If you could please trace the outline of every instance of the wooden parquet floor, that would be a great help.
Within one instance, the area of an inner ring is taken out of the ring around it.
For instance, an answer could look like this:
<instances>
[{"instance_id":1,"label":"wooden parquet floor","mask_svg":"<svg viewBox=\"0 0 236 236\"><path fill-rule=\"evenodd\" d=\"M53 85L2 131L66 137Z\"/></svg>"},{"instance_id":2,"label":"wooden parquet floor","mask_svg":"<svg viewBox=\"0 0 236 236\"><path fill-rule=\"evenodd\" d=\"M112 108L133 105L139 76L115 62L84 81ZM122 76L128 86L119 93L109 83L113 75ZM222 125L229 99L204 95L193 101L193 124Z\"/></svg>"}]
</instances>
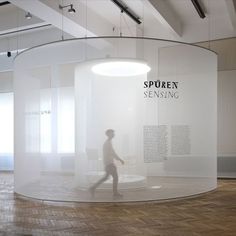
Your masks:
<instances>
[{"instance_id":1,"label":"wooden parquet floor","mask_svg":"<svg viewBox=\"0 0 236 236\"><path fill-rule=\"evenodd\" d=\"M12 174L6 173L0 173L0 236L20 235L65 236L69 235L88 236L92 235L103 236L126 236L137 235L147 236L151 235L170 236L197 236L201 235L224 236L236 236L236 180L219 180L218 186L217 190L197 197L181 200L161 202L115 204L95 203L91 204L87 203L65 203L34 201L20 198L13 191L13 178Z\"/></svg>"}]
</instances>

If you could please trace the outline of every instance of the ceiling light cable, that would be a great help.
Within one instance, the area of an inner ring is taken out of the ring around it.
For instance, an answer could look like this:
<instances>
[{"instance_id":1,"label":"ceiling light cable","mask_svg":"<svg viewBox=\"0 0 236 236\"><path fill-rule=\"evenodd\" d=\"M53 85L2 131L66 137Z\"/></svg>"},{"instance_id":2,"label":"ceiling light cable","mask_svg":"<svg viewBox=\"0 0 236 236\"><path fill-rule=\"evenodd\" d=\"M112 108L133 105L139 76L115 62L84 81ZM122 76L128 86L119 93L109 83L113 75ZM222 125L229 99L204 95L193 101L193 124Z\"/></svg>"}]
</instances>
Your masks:
<instances>
[{"instance_id":1,"label":"ceiling light cable","mask_svg":"<svg viewBox=\"0 0 236 236\"><path fill-rule=\"evenodd\" d=\"M16 40L17 46L16 44L17 51L16 55L18 55L19 43L19 10L21 9L17 8L17 33Z\"/></svg>"},{"instance_id":2,"label":"ceiling light cable","mask_svg":"<svg viewBox=\"0 0 236 236\"><path fill-rule=\"evenodd\" d=\"M59 5L59 7L61 10L61 18L62 16L61 21L61 39L63 42L64 38L64 12L62 7L60 8L61 5ZM63 5L64 1L63 0L61 2L63 6L64 4Z\"/></svg>"},{"instance_id":3,"label":"ceiling light cable","mask_svg":"<svg viewBox=\"0 0 236 236\"><path fill-rule=\"evenodd\" d=\"M125 23L126 24L131 36L133 37L133 34L131 28L125 18L124 14L122 14L122 17Z\"/></svg>"},{"instance_id":4,"label":"ceiling light cable","mask_svg":"<svg viewBox=\"0 0 236 236\"><path fill-rule=\"evenodd\" d=\"M122 37L122 27L121 16L123 12L121 9L120 16L120 37Z\"/></svg>"},{"instance_id":5,"label":"ceiling light cable","mask_svg":"<svg viewBox=\"0 0 236 236\"><path fill-rule=\"evenodd\" d=\"M88 8L87 4L87 0L86 1L86 5L85 18L86 31L85 32L85 38L87 38L87 6Z\"/></svg>"},{"instance_id":6,"label":"ceiling light cable","mask_svg":"<svg viewBox=\"0 0 236 236\"><path fill-rule=\"evenodd\" d=\"M211 50L210 39L211 41L211 21L210 14L208 14L208 22L207 20L208 24L208 49ZM209 0L207 1L208 7L208 12L210 12L210 4Z\"/></svg>"},{"instance_id":7,"label":"ceiling light cable","mask_svg":"<svg viewBox=\"0 0 236 236\"><path fill-rule=\"evenodd\" d=\"M87 38L87 32L88 34L87 27L88 27L87 22L87 11L88 5L87 0L86 0L85 5L86 5L85 14L85 58L87 61L87 53L88 49Z\"/></svg>"},{"instance_id":8,"label":"ceiling light cable","mask_svg":"<svg viewBox=\"0 0 236 236\"><path fill-rule=\"evenodd\" d=\"M59 9L61 10L62 16L62 30L61 37L63 41L64 39L64 10L63 12L64 8L68 8L69 7L68 11L67 9L68 13L72 14L76 13L76 11L74 7L73 8L73 4L64 5L64 1L62 0L61 3L60 5L59 3Z\"/></svg>"},{"instance_id":9,"label":"ceiling light cable","mask_svg":"<svg viewBox=\"0 0 236 236\"><path fill-rule=\"evenodd\" d=\"M142 2L142 30L141 28L142 32L142 37L144 37L144 21L145 23L144 18L144 2Z\"/></svg>"}]
</instances>

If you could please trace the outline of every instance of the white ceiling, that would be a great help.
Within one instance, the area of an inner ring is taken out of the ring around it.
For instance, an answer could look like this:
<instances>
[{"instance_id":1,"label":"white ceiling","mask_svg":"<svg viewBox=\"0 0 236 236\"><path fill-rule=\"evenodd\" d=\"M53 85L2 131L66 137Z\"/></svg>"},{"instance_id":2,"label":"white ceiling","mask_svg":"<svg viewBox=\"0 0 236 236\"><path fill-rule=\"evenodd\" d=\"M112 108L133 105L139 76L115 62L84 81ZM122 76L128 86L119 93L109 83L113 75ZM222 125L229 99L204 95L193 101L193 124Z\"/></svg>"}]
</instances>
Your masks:
<instances>
[{"instance_id":1,"label":"white ceiling","mask_svg":"<svg viewBox=\"0 0 236 236\"><path fill-rule=\"evenodd\" d=\"M63 34L64 38L69 38L89 36L120 35L121 32L123 36L141 36L161 38L174 40L192 43L236 36L236 15L235 10L236 0L199 0L206 14L206 18L201 19L190 0L122 0L134 13L140 17L142 24L138 25L128 16L124 13L121 13L118 7L110 0L10 0L11 4L5 5L0 7L0 55L8 50L13 50L25 48L52 41L61 39L63 27ZM62 13L58 6L61 4L65 5L73 3L77 14L71 15L64 9L62 18ZM26 20L24 16L27 11L31 12L34 17L30 20ZM10 33L20 29L24 30L19 33ZM42 27L25 31L25 29L38 27ZM51 27L47 26L51 23Z\"/></svg>"}]
</instances>

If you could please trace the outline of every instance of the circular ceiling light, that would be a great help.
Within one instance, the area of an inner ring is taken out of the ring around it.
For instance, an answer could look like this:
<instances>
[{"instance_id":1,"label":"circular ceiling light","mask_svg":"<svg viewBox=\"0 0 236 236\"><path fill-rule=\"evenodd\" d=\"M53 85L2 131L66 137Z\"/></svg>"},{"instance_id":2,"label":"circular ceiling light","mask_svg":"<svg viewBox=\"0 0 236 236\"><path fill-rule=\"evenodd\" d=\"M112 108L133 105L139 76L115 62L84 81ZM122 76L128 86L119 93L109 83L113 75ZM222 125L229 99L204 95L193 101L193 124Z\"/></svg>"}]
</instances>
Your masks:
<instances>
[{"instance_id":1,"label":"circular ceiling light","mask_svg":"<svg viewBox=\"0 0 236 236\"><path fill-rule=\"evenodd\" d=\"M144 74L148 73L151 69L147 64L145 61L138 60L120 59L108 59L98 63L92 67L92 71L96 74L105 76L118 77L122 77L135 76Z\"/></svg>"}]
</instances>

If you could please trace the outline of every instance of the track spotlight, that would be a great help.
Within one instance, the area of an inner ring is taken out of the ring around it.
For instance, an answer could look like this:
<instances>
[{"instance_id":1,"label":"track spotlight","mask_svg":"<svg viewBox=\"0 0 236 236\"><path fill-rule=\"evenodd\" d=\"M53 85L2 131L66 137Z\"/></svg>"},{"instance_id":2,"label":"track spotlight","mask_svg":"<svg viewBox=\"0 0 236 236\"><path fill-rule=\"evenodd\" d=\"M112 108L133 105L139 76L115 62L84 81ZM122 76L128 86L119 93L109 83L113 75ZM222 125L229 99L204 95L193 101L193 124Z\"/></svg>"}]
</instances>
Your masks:
<instances>
[{"instance_id":1,"label":"track spotlight","mask_svg":"<svg viewBox=\"0 0 236 236\"><path fill-rule=\"evenodd\" d=\"M32 14L29 12L28 11L25 15L26 20L27 19L31 19L32 18Z\"/></svg>"},{"instance_id":2,"label":"track spotlight","mask_svg":"<svg viewBox=\"0 0 236 236\"><path fill-rule=\"evenodd\" d=\"M69 13L73 14L77 11L73 8L73 3L72 5L71 3L70 8L68 11Z\"/></svg>"},{"instance_id":3,"label":"track spotlight","mask_svg":"<svg viewBox=\"0 0 236 236\"><path fill-rule=\"evenodd\" d=\"M11 57L12 55L10 51L7 52L7 57Z\"/></svg>"},{"instance_id":4,"label":"track spotlight","mask_svg":"<svg viewBox=\"0 0 236 236\"><path fill-rule=\"evenodd\" d=\"M59 5L59 9L61 9L61 10L67 7L71 7L68 9L68 13L73 14L76 12L76 11L73 6L73 4L68 4L70 5L64 5L66 6Z\"/></svg>"}]
</instances>

